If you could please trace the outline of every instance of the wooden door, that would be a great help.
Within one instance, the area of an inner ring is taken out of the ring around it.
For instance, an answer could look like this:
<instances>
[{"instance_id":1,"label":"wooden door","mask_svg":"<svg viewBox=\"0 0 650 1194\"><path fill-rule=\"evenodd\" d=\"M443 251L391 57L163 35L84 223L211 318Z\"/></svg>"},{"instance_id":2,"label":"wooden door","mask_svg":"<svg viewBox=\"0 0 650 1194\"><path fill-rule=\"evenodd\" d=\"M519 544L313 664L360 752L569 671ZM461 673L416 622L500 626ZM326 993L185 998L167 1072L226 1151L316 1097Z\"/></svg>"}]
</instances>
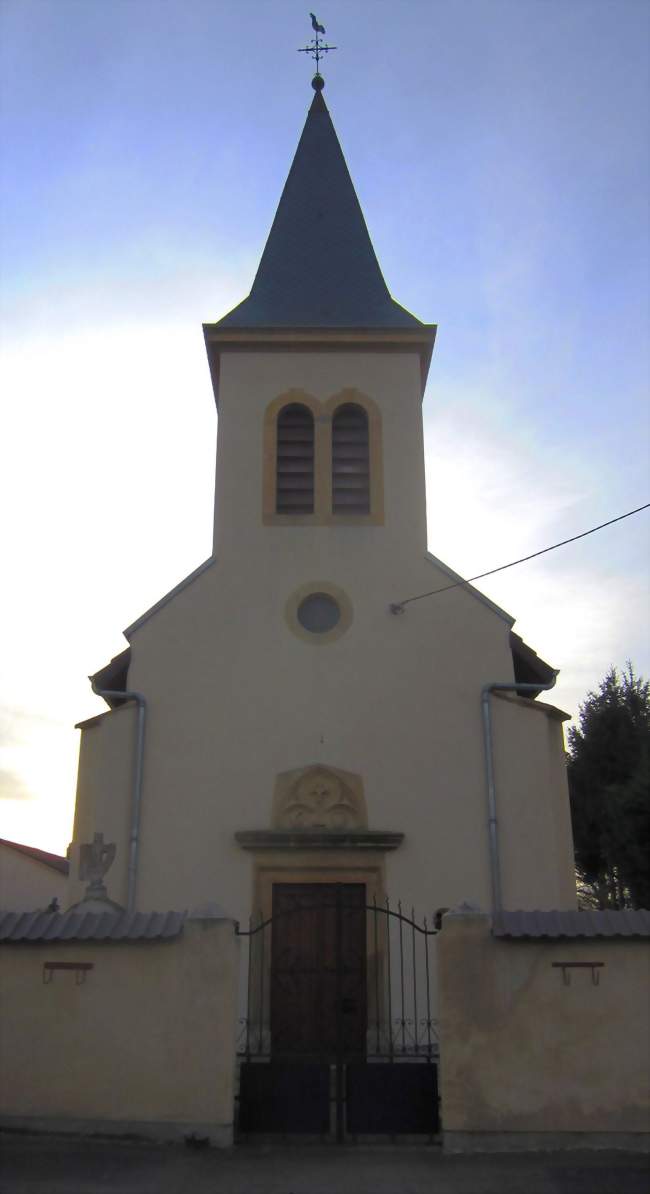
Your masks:
<instances>
[{"instance_id":1,"label":"wooden door","mask_svg":"<svg viewBox=\"0 0 650 1194\"><path fill-rule=\"evenodd\" d=\"M301 1056L333 1061L341 1057L359 1058L365 1055L367 1005L366 980L366 897L364 884L273 884L271 982L271 1044L273 1057Z\"/></svg>"}]
</instances>

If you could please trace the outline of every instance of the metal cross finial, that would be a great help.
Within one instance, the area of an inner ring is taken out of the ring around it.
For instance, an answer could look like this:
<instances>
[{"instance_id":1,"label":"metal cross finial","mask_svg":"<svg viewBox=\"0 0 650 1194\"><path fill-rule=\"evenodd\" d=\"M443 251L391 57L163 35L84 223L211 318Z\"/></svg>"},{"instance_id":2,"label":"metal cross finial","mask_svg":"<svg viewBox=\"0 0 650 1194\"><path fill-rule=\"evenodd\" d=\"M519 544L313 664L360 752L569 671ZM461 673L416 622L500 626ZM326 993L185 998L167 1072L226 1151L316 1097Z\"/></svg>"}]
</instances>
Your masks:
<instances>
[{"instance_id":1,"label":"metal cross finial","mask_svg":"<svg viewBox=\"0 0 650 1194\"><path fill-rule=\"evenodd\" d=\"M308 45L299 49L298 52L303 52L312 56L316 63L316 73L312 81L313 88L317 91L321 90L324 86L324 81L320 73L319 66L320 61L326 53L338 47L328 45L322 42L321 35L325 35L325 29L323 25L319 23L315 15L310 13L311 24L314 31L315 35Z\"/></svg>"}]
</instances>

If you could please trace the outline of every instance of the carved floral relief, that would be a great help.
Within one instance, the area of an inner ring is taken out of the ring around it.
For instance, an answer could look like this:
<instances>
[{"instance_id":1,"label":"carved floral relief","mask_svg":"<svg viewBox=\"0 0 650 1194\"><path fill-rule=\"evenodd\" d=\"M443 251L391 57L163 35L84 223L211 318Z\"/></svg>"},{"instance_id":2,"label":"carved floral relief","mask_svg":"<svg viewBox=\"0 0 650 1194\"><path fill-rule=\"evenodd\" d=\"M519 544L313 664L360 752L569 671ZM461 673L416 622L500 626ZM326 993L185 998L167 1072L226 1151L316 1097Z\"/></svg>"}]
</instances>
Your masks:
<instances>
[{"instance_id":1,"label":"carved floral relief","mask_svg":"<svg viewBox=\"0 0 650 1194\"><path fill-rule=\"evenodd\" d=\"M303 828L331 830L357 828L365 823L358 795L335 773L324 767L315 767L300 775L285 795L279 810L278 827L299 829Z\"/></svg>"}]
</instances>

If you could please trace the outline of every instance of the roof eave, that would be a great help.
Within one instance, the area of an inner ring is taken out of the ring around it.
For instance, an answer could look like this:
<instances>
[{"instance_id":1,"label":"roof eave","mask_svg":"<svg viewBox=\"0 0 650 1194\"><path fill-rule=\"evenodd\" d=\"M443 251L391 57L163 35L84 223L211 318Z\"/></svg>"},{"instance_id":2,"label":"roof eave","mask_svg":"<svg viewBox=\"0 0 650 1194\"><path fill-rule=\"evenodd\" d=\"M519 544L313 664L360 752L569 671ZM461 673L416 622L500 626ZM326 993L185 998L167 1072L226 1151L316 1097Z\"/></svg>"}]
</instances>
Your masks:
<instances>
[{"instance_id":1,"label":"roof eave","mask_svg":"<svg viewBox=\"0 0 650 1194\"><path fill-rule=\"evenodd\" d=\"M464 578L438 557L428 550L425 553L425 557L450 578L454 582L454 586L465 591L493 612L511 628L515 622L515 618L489 598L480 590Z\"/></svg>"},{"instance_id":2,"label":"roof eave","mask_svg":"<svg viewBox=\"0 0 650 1194\"><path fill-rule=\"evenodd\" d=\"M69 860L64 856L60 855L21 843L16 842L6 839L0 839L0 846L4 846L34 861L67 875L69 870Z\"/></svg>"},{"instance_id":3,"label":"roof eave","mask_svg":"<svg viewBox=\"0 0 650 1194\"><path fill-rule=\"evenodd\" d=\"M275 326L242 328L224 327L217 323L205 323L203 329L215 400L218 409L219 401L220 357L223 352L291 351L295 352L326 351L344 351L417 352L420 358L421 390L423 396L426 384L437 331L437 324L423 324L412 327L279 327Z\"/></svg>"}]
</instances>

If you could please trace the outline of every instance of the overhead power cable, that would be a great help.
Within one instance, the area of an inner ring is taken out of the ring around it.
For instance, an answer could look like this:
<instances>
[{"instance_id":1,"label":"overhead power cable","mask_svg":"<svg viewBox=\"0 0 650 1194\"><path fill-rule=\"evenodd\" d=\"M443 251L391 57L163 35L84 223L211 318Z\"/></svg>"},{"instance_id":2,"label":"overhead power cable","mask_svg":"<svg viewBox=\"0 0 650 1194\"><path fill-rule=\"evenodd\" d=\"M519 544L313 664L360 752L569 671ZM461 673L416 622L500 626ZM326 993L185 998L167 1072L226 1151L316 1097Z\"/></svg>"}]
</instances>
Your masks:
<instances>
[{"instance_id":1,"label":"overhead power cable","mask_svg":"<svg viewBox=\"0 0 650 1194\"><path fill-rule=\"evenodd\" d=\"M495 574L523 563L583 538L634 515L650 507L650 502L607 521L577 535L571 537L521 558L469 578L459 580L431 591L407 598L399 602L391 603L389 607L391 613L396 615L403 613L406 605L458 587L462 587L475 581Z\"/></svg>"}]
</instances>

